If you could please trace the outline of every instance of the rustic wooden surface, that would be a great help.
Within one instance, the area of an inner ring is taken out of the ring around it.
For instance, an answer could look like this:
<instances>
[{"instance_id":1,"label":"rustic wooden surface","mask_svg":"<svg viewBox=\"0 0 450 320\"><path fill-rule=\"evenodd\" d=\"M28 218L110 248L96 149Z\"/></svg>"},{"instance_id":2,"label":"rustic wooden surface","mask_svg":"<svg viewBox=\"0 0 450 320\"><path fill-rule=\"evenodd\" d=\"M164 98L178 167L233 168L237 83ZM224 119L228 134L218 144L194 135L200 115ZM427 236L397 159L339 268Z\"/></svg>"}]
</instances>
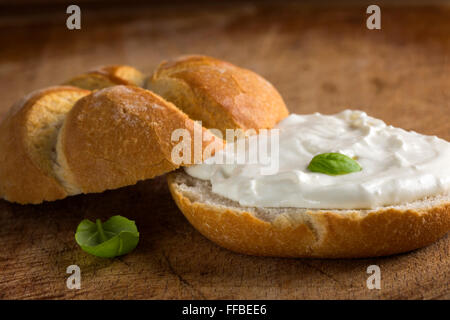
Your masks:
<instances>
[{"instance_id":1,"label":"rustic wooden surface","mask_svg":"<svg viewBox=\"0 0 450 320\"><path fill-rule=\"evenodd\" d=\"M345 107L358 108L393 125L450 140L450 7L382 7L382 31L370 31L365 28L365 6L332 7L323 5L317 7L285 3L277 6L266 3L261 5L232 3L228 4L124 8L82 7L82 31L68 31L65 27L65 7L40 10L2 10L0 17L0 118L12 103L31 90L58 83L79 72L103 64L122 63L134 65L149 74L161 59L187 53L202 53L222 58L261 73L279 88L291 112L306 113L317 111L327 113L337 112ZM240 255L220 248L203 237L189 225L170 198L165 181L162 177L119 190L71 198L38 206L22 206L0 201L0 299L25 298L104 298L173 299L186 298L315 299L332 298L385 299L389 298L426 299L450 299L449 235L429 247L406 254L376 259L341 260L310 260L265 258ZM136 220L141 234L140 243L134 252L119 259L104 260L90 256L79 249L74 240L74 229L83 218L107 218L117 213ZM382 290L366 289L366 267L372 264L380 265L382 275ZM82 290L66 289L66 266L79 264L82 274Z\"/></svg>"}]
</instances>

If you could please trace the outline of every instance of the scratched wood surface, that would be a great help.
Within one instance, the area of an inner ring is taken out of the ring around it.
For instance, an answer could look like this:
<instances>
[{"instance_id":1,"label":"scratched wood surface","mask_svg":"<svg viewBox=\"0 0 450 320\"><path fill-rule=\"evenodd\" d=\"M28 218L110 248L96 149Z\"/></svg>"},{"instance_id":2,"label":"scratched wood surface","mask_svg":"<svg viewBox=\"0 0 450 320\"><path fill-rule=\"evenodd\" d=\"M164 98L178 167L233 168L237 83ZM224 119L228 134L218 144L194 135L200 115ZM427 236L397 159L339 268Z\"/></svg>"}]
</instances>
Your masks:
<instances>
[{"instance_id":1,"label":"scratched wood surface","mask_svg":"<svg viewBox=\"0 0 450 320\"><path fill-rule=\"evenodd\" d=\"M162 59L186 53L202 53L222 58L259 72L278 88L292 112L303 113L318 112L333 113L348 107L361 109L394 125L450 140L450 8L444 6L382 7L382 31L370 31L365 28L365 6L349 5L339 7L302 5L286 3L275 5L231 2L226 4L120 7L82 6L82 31L68 31L65 27L65 7L59 6L36 10L0 10L0 119L13 102L29 91L61 82L73 75L99 65L117 63L134 65L149 74ZM377 259L339 260L311 260L252 257L233 253L211 243L190 226L171 199L163 177L118 190L98 194L79 196L37 206L22 206L0 201L0 299L66 298L85 299L89 298L186 299L196 298L229 299L239 298L256 299L344 299L348 298L367 299L450 299L449 235L429 247L409 253ZM83 218L107 218L118 213L136 220L142 238L135 252L118 259L99 259L80 251L74 240L74 229ZM73 264L81 266L81 290L66 289L66 267ZM373 264L379 265L382 273L382 290L368 290L366 268Z\"/></svg>"}]
</instances>

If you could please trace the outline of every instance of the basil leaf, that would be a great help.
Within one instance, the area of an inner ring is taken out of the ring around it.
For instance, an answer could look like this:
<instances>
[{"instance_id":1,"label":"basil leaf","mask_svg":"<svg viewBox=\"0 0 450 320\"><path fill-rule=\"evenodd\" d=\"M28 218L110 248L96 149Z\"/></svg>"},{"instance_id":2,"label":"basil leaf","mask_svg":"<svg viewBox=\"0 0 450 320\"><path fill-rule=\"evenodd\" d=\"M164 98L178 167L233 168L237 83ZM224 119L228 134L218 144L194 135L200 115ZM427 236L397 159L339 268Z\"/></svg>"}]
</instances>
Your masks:
<instances>
[{"instance_id":1,"label":"basil leaf","mask_svg":"<svg viewBox=\"0 0 450 320\"><path fill-rule=\"evenodd\" d=\"M133 250L137 246L139 239L139 234L135 222L119 215L112 217L103 224L98 218L95 223L86 219L81 222L78 226L75 235L75 239L76 241L84 251L98 257L106 258L110 258L126 254Z\"/></svg>"},{"instance_id":2,"label":"basil leaf","mask_svg":"<svg viewBox=\"0 0 450 320\"><path fill-rule=\"evenodd\" d=\"M356 161L349 157L343 154L337 153L324 153L315 156L308 165L308 169L313 172L317 172L322 173L329 175L341 175L361 171L362 167Z\"/></svg>"}]
</instances>

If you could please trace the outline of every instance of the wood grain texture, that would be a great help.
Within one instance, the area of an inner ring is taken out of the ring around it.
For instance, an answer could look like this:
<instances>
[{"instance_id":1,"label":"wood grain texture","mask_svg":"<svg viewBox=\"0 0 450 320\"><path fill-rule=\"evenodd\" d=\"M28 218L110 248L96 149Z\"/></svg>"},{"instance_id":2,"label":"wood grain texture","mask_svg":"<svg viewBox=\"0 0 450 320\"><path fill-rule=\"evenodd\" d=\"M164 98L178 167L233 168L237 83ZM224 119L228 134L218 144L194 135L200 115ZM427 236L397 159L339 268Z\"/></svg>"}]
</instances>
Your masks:
<instances>
[{"instance_id":1,"label":"wood grain texture","mask_svg":"<svg viewBox=\"0 0 450 320\"><path fill-rule=\"evenodd\" d=\"M0 41L4 44L0 52L0 118L4 116L11 104L29 91L64 81L75 74L103 64L130 64L149 74L162 59L186 53L199 53L219 57L262 74L278 88L291 112L304 113L316 112L333 113L347 107L361 109L393 125L450 140L450 7L382 7L382 31L370 31L365 28L365 6L310 6L286 3L282 5L233 4L194 5L93 8L83 9L82 31L68 31L65 27L65 9L61 8L24 16L2 14L0 22ZM0 201L0 299L68 298L83 299L93 298L182 299L200 298L219 299L247 298L254 299L347 299L450 299L450 239L449 235L429 247L406 254L377 259L333 260L282 259L253 257L232 253L211 243L190 226L171 200L164 176L129 187L103 193L73 197L60 201L37 206L22 206ZM74 230L83 218L106 218L118 213L136 221L142 238L134 253L116 259L104 260L90 256L79 249L74 240ZM379 265L382 272L382 290L366 289L366 268L373 263ZM82 273L82 290L67 290L65 267L78 264Z\"/></svg>"}]
</instances>

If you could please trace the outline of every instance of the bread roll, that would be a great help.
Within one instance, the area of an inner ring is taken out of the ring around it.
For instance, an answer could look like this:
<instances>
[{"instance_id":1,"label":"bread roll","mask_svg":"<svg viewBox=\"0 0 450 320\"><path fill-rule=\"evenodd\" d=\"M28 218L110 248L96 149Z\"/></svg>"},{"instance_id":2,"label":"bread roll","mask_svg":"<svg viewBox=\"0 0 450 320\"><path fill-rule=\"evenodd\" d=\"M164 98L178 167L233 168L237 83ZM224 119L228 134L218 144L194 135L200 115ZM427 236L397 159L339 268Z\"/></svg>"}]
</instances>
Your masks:
<instances>
[{"instance_id":1,"label":"bread roll","mask_svg":"<svg viewBox=\"0 0 450 320\"><path fill-rule=\"evenodd\" d=\"M193 178L181 170L168 174L168 182L171 193L179 208L191 224L206 237L223 247L233 251L252 255L286 257L331 258L353 258L383 256L413 250L430 244L445 235L450 230L450 195L439 195L432 198L396 206L390 206L369 210L327 210L292 208L283 208L241 207L237 202L229 200L212 192L210 182Z\"/></svg>"},{"instance_id":2,"label":"bread roll","mask_svg":"<svg viewBox=\"0 0 450 320\"><path fill-rule=\"evenodd\" d=\"M234 129L241 128L245 130L252 129L272 128L275 124L288 115L288 111L278 91L264 78L249 70L238 67L230 63L206 56L194 55L190 56L183 56L174 60L162 62L149 80L146 85L149 89L175 104L194 120L202 120L203 126L221 130L225 137L225 129Z\"/></svg>"}]
</instances>

